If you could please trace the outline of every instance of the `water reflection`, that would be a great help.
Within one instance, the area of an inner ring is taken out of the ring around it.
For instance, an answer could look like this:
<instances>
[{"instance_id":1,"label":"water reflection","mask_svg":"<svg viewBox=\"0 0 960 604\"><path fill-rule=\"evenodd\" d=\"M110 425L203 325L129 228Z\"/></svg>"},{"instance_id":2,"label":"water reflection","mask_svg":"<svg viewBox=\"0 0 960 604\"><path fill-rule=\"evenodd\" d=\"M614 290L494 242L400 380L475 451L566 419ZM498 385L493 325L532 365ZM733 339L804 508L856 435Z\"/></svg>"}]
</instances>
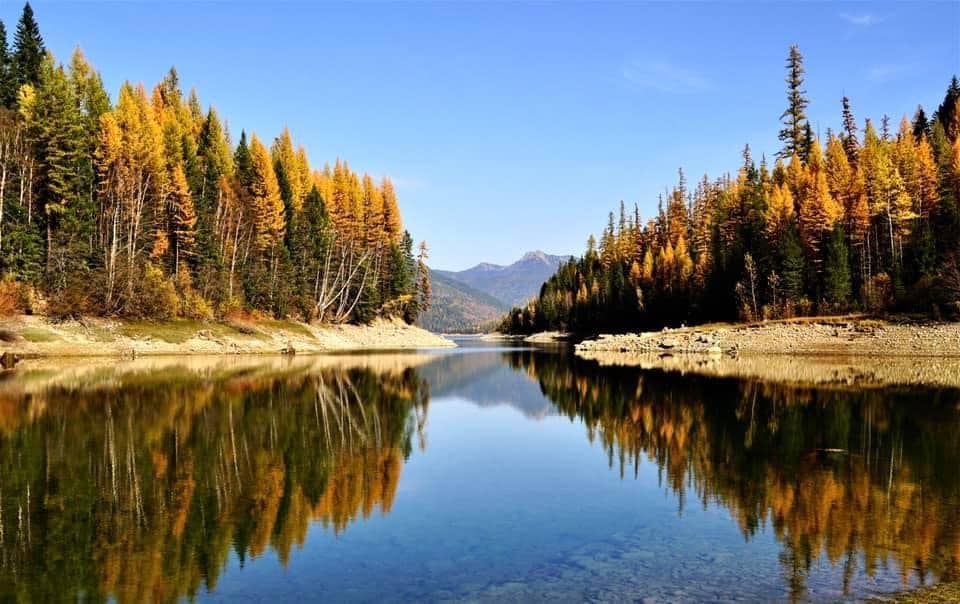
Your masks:
<instances>
[{"instance_id":1,"label":"water reflection","mask_svg":"<svg viewBox=\"0 0 960 604\"><path fill-rule=\"evenodd\" d=\"M214 373L176 366L118 373L106 387L88 375L87 385L30 387L30 380L46 381L43 372L23 374L24 389L8 381L0 399L0 550L0 597L34 602L79 598L99 600L112 596L122 602L167 601L213 589L232 549L241 561L261 555L271 547L285 564L294 548L303 544L311 521L317 521L337 532L358 518L391 510L404 459L409 455L427 414L428 388L413 369L392 372L363 369L316 369L292 365L268 373L241 366Z\"/></svg>"},{"instance_id":2,"label":"water reflection","mask_svg":"<svg viewBox=\"0 0 960 604\"><path fill-rule=\"evenodd\" d=\"M960 399L956 391L900 390L802 389L748 381L722 380L604 367L573 359L516 352L509 355L511 365L537 379L546 394L562 412L585 423L588 440L600 440L611 464L623 475L640 467L641 457L656 464L662 481L676 496L680 513L694 496L698 505L718 503L727 508L748 540L769 522L782 546L780 558L784 580L793 598L804 598L806 577L822 555L843 569L843 594L850 594L849 581L861 563L869 576L895 569L906 583L914 573L921 580L955 581L960 577Z\"/></svg>"},{"instance_id":3,"label":"water reflection","mask_svg":"<svg viewBox=\"0 0 960 604\"><path fill-rule=\"evenodd\" d=\"M445 571L444 597L528 600L550 594L587 594L585 587L604 584L600 597L631 598L679 581L664 565L647 564L656 538L686 565L700 565L704 554L672 542L666 527L649 524L641 551L596 552L582 546L587 532L570 524L625 527L624 511L593 494L598 474L608 482L643 483L643 468L654 468L682 523L697 510L719 505L736 524L750 554L728 568L741 576L771 553L759 546L769 532L776 538L778 587L739 594L748 597L820 598L824 593L861 595L864 576L893 578L893 584L960 580L960 394L948 390L810 389L599 366L564 353L493 349L477 352L272 359L155 359L126 362L30 364L0 375L0 599L39 601L62 599L169 601L214 591L230 565L256 564L269 552L285 567L307 542L343 536L360 520L391 512L407 459L432 455L426 444L429 401L468 400L481 407L511 405L528 435L568 418L587 438L560 433L548 440L522 440L488 458L472 453L460 472L466 482L497 473L536 494L509 504L532 513L499 523L533 541L547 533L569 535L522 551L488 577L494 540L514 548L507 533L477 533L491 502L504 495L492 491L466 503L445 498L449 483L422 489L434 512L476 518L459 529L421 514L409 541L387 534L387 526L410 519L389 517L362 549L375 569L392 552L436 553L428 564L445 569L442 532L464 531L453 541L469 544L468 567ZM455 433L461 448L478 452L491 445L462 424L430 425L430 432ZM550 466L548 446L563 447L590 466L590 483L579 466ZM433 599L439 596L414 576L405 578L403 598ZM541 498L557 489L558 478L584 492L563 511L564 500ZM812 576L827 565L835 591L812 590ZM685 595L694 599L739 587L735 580ZM649 499L638 499L631 514L655 517ZM600 515L578 518L572 510L586 502ZM601 447L613 472L607 472L588 444ZM352 582L349 567L333 578L343 584ZM637 541L620 530L618 544ZM532 571L516 561L536 559Z\"/></svg>"}]
</instances>

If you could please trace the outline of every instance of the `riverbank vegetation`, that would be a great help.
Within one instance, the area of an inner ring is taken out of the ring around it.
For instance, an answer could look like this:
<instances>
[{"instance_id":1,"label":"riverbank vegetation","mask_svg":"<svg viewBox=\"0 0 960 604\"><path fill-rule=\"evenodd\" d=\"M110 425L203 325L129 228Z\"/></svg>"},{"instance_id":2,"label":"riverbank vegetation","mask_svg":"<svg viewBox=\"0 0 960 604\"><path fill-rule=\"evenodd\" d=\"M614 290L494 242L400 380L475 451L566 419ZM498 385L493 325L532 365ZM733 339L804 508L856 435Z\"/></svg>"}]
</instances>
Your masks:
<instances>
[{"instance_id":1,"label":"riverbank vegetation","mask_svg":"<svg viewBox=\"0 0 960 604\"><path fill-rule=\"evenodd\" d=\"M802 54L793 46L787 60L787 107L782 116L781 149L772 165L763 157L758 164L747 145L738 171L711 180L707 175L691 187L681 169L677 185L660 202L657 214L644 223L636 206L631 211L621 202L618 215L612 212L598 241L591 235L584 255L564 265L542 288L539 297L524 308L515 308L503 319L501 330L514 333L554 330L582 332L624 331L717 320L753 320L861 310L883 312L894 309L960 315L960 83L954 76L941 103L930 115L919 105L912 119L905 116L896 127L885 115L878 125L869 119L860 128L848 98L842 98L842 126L816 137L807 118Z\"/></svg>"},{"instance_id":2,"label":"riverbank vegetation","mask_svg":"<svg viewBox=\"0 0 960 604\"><path fill-rule=\"evenodd\" d=\"M112 102L98 74L77 48L66 67L47 52L30 4L25 6L10 49L0 23L0 276L0 313L43 313L57 318L90 315L167 320L178 317L201 320L248 315L332 322L366 322L377 316L400 316L411 323L427 304L429 283L425 270L426 247L422 245L418 263L411 236L403 230L396 192L391 180L357 173L342 159L317 170L287 128L271 141L241 129L237 144L215 108L202 106L196 91L182 92L175 68L151 89L126 81Z\"/></svg>"}]
</instances>

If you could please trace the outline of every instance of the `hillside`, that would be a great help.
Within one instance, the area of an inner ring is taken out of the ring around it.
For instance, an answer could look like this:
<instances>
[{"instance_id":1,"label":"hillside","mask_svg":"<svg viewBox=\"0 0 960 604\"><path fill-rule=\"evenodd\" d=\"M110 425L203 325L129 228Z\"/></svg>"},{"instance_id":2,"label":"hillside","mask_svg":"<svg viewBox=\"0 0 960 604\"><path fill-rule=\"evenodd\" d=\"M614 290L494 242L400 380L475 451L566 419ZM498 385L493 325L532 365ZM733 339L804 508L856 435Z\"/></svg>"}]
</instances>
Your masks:
<instances>
[{"instance_id":1,"label":"hillside","mask_svg":"<svg viewBox=\"0 0 960 604\"><path fill-rule=\"evenodd\" d=\"M431 271L432 287L432 300L430 308L419 318L418 325L435 333L473 333L484 330L484 325L497 320L509 309L508 305L486 293L443 275L443 271Z\"/></svg>"},{"instance_id":2,"label":"hillside","mask_svg":"<svg viewBox=\"0 0 960 604\"><path fill-rule=\"evenodd\" d=\"M540 251L526 253L518 262L505 266L488 263L482 263L463 271L434 271L434 274L462 283L487 294L501 301L508 306L520 305L537 296L542 284L555 273L560 265L568 260L570 256L551 255Z\"/></svg>"}]
</instances>

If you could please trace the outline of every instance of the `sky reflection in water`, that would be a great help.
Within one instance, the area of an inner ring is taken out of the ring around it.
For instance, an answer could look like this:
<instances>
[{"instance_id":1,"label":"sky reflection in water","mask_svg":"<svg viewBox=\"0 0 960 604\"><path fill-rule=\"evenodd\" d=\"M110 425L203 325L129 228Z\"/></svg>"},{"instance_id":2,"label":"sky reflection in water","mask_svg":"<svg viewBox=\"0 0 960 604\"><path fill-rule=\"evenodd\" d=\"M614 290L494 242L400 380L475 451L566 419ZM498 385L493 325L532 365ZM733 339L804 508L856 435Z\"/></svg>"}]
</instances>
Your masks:
<instances>
[{"instance_id":1,"label":"sky reflection in water","mask_svg":"<svg viewBox=\"0 0 960 604\"><path fill-rule=\"evenodd\" d=\"M212 600L597 600L656 599L671 601L852 598L960 576L959 394L947 391L789 389L773 385L597 367L557 350L540 352L489 347L434 355L380 355L270 360L141 361L146 365L18 369L0 382L0 490L2 537L0 594L34 600L79 593L125 601L170 600L192 596Z\"/></svg>"}]
</instances>

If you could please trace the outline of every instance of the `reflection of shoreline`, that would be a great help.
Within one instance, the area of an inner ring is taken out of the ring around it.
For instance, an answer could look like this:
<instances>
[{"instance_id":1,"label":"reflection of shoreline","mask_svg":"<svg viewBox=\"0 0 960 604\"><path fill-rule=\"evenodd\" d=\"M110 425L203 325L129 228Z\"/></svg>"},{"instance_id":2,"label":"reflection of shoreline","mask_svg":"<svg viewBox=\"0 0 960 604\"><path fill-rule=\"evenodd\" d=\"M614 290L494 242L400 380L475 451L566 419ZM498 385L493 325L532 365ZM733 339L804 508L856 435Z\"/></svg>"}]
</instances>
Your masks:
<instances>
[{"instance_id":1,"label":"reflection of shoreline","mask_svg":"<svg viewBox=\"0 0 960 604\"><path fill-rule=\"evenodd\" d=\"M383 373L397 374L422 365L435 358L428 353L411 351L388 354L342 354L279 356L239 355L155 355L126 359L106 357L75 357L26 359L18 363L15 369L0 373L0 396L7 394L36 393L52 387L68 388L73 390L112 387L134 380L142 384L164 384L170 379L206 381L224 380L233 377L268 377L335 369L342 370L360 369Z\"/></svg>"},{"instance_id":2,"label":"reflection of shoreline","mask_svg":"<svg viewBox=\"0 0 960 604\"><path fill-rule=\"evenodd\" d=\"M742 354L734 357L727 355L671 354L644 352L579 351L577 356L604 366L620 366L662 370L667 372L690 373L712 377L753 379L796 386L835 387L860 389L893 386L925 386L947 388L960 388L960 357L925 357L921 360L906 356L863 357Z\"/></svg>"},{"instance_id":3,"label":"reflection of shoreline","mask_svg":"<svg viewBox=\"0 0 960 604\"><path fill-rule=\"evenodd\" d=\"M657 464L664 486L677 496L682 510L691 494L703 505L718 503L728 510L746 539L770 526L782 548L780 560L784 580L794 598L804 598L807 579L820 559L843 571L843 594L851 593L848 583L858 570L870 576L891 564L901 572L904 583L922 578L949 581L960 579L960 477L956 472L956 460L960 458L960 391L942 390L801 388L757 381L721 380L672 372L644 372L632 367L602 366L586 361L561 362L555 356L515 353L510 363L538 378L544 391L565 415L583 420L591 440L597 439L606 451L610 466L623 476L637 471L643 459Z\"/></svg>"},{"instance_id":4,"label":"reflection of shoreline","mask_svg":"<svg viewBox=\"0 0 960 604\"><path fill-rule=\"evenodd\" d=\"M284 565L294 550L305 543L310 525L315 521L337 533L359 519L391 510L404 462L418 439L422 444L429 392L414 370L398 365L394 371L376 372L363 368L322 368L293 359L285 366L257 367L243 363L208 364L137 364L120 371L111 383L107 367L67 370L71 377L59 381L34 367L32 392L18 391L8 375L0 405L0 600L50 601L76 597L124 602L177 601L214 587L232 552L242 561L273 550ZM357 357L336 362L363 364Z\"/></svg>"}]
</instances>

